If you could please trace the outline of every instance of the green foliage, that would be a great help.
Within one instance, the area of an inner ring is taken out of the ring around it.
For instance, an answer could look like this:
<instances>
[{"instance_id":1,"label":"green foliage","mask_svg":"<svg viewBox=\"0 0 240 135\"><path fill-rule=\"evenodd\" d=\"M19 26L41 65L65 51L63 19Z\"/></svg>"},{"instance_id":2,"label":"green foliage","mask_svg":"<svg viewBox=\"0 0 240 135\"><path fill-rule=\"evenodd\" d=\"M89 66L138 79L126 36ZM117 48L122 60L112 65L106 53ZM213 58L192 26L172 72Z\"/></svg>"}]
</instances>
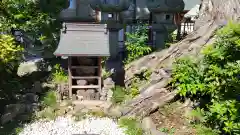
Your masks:
<instances>
[{"instance_id":1,"label":"green foliage","mask_svg":"<svg viewBox=\"0 0 240 135\"><path fill-rule=\"evenodd\" d=\"M143 133L144 133L142 128L140 128L139 122L134 118L130 117L128 118L120 118L118 124L119 122L119 126L122 128L125 128L125 134L128 135L143 135Z\"/></svg>"},{"instance_id":2,"label":"green foliage","mask_svg":"<svg viewBox=\"0 0 240 135\"><path fill-rule=\"evenodd\" d=\"M13 37L9 35L0 35L0 59L2 63L8 63L14 61L19 60L20 56L21 56L21 52L23 49L21 46L17 45L16 44Z\"/></svg>"},{"instance_id":3,"label":"green foliage","mask_svg":"<svg viewBox=\"0 0 240 135\"><path fill-rule=\"evenodd\" d=\"M175 64L172 83L173 87L177 88L180 96L190 98L196 101L201 103L201 109L195 110L198 111L198 120L203 124L214 129L219 130L225 133L232 134L240 134L240 104L239 100L240 86L240 79L239 81L240 72L240 24L235 24L229 23L228 25L221 29L217 32L217 38L215 42L207 47L203 51L203 55L202 59L198 59L194 60L191 58L186 58L178 60Z\"/></svg>"},{"instance_id":4,"label":"green foliage","mask_svg":"<svg viewBox=\"0 0 240 135\"><path fill-rule=\"evenodd\" d=\"M202 125L195 125L194 127L196 130L196 134L199 135L217 135L220 133L218 131L214 130L213 130L210 128L208 128Z\"/></svg>"},{"instance_id":5,"label":"green foliage","mask_svg":"<svg viewBox=\"0 0 240 135\"><path fill-rule=\"evenodd\" d=\"M0 31L5 32L9 32L12 28L15 29L22 30L32 37L37 40L43 41L46 48L56 47L57 43L56 37L58 39L61 26L61 22L58 19L59 14L62 9L66 8L67 4L68 1L64 0L25 0L2 0L1 3L0 30ZM37 42L34 44L39 45Z\"/></svg>"},{"instance_id":6,"label":"green foliage","mask_svg":"<svg viewBox=\"0 0 240 135\"><path fill-rule=\"evenodd\" d=\"M143 69L141 72L135 75L135 82L144 81L148 81L149 80L152 73L153 72L149 69Z\"/></svg>"},{"instance_id":7,"label":"green foliage","mask_svg":"<svg viewBox=\"0 0 240 135\"><path fill-rule=\"evenodd\" d=\"M57 93L53 91L48 91L50 92L47 92L43 98L42 103L45 107L55 107L57 104Z\"/></svg>"},{"instance_id":8,"label":"green foliage","mask_svg":"<svg viewBox=\"0 0 240 135\"><path fill-rule=\"evenodd\" d=\"M177 33L176 35L174 31L173 33L169 34L167 40L165 42L165 46L168 47L169 47L173 44L177 42Z\"/></svg>"},{"instance_id":9,"label":"green foliage","mask_svg":"<svg viewBox=\"0 0 240 135\"><path fill-rule=\"evenodd\" d=\"M122 103L128 99L131 99L140 94L138 87L135 85L133 85L128 88L127 89L120 86L115 86L117 87L112 88L112 93L113 91L112 97L111 99L113 103L119 104Z\"/></svg>"},{"instance_id":10,"label":"green foliage","mask_svg":"<svg viewBox=\"0 0 240 135\"><path fill-rule=\"evenodd\" d=\"M57 110L61 110L59 108L59 104L57 102L57 93L54 91L48 91L41 99L42 110L38 112L36 112L35 119L41 119L54 120L58 115L59 117L59 111Z\"/></svg>"},{"instance_id":11,"label":"green foliage","mask_svg":"<svg viewBox=\"0 0 240 135\"><path fill-rule=\"evenodd\" d=\"M102 57L101 62L102 67L105 68L106 62L107 61L109 57Z\"/></svg>"},{"instance_id":12,"label":"green foliage","mask_svg":"<svg viewBox=\"0 0 240 135\"><path fill-rule=\"evenodd\" d=\"M57 63L54 67L52 75L52 81L57 84L64 83L68 81L68 76L66 72L65 72L63 68L60 68L62 67L58 64Z\"/></svg>"},{"instance_id":13,"label":"green foliage","mask_svg":"<svg viewBox=\"0 0 240 135\"><path fill-rule=\"evenodd\" d=\"M146 25L142 25L144 26L139 26L139 28L135 31L137 32L131 33L126 33L127 37L127 41L125 42L126 48L128 54L127 55L127 60L126 58L125 63L129 63L143 56L151 53L152 51L151 47L147 45L146 46L147 36L147 32Z\"/></svg>"},{"instance_id":14,"label":"green foliage","mask_svg":"<svg viewBox=\"0 0 240 135\"><path fill-rule=\"evenodd\" d=\"M132 85L129 89L129 94L130 98L133 98L140 94L140 92L138 86L136 84L132 84Z\"/></svg>"},{"instance_id":15,"label":"green foliage","mask_svg":"<svg viewBox=\"0 0 240 135\"><path fill-rule=\"evenodd\" d=\"M160 128L159 130L162 132L167 133L169 135L173 135L174 134L176 129L174 128L169 128L171 129L167 128Z\"/></svg>"},{"instance_id":16,"label":"green foliage","mask_svg":"<svg viewBox=\"0 0 240 135\"><path fill-rule=\"evenodd\" d=\"M112 97L112 102L116 103L119 104L117 103L122 103L127 100L130 99L134 98L135 97L140 94L139 87L141 84L142 83L146 83L150 78L151 73L152 75L152 71L148 69L144 69L143 71L138 74L136 74L131 83L127 88L122 88L124 87L117 86L113 88L112 89L113 94Z\"/></svg>"},{"instance_id":17,"label":"green foliage","mask_svg":"<svg viewBox=\"0 0 240 135\"><path fill-rule=\"evenodd\" d=\"M107 71L104 69L102 71L102 78L105 79L111 76L113 74L111 72Z\"/></svg>"},{"instance_id":18,"label":"green foliage","mask_svg":"<svg viewBox=\"0 0 240 135\"><path fill-rule=\"evenodd\" d=\"M79 121L87 118L88 116L101 118L106 117L107 117L106 113L102 110L92 110L84 111L81 110L77 111L73 114L75 121Z\"/></svg>"},{"instance_id":19,"label":"green foliage","mask_svg":"<svg viewBox=\"0 0 240 135\"><path fill-rule=\"evenodd\" d=\"M15 133L16 135L20 134L23 130L23 128L22 127L19 127L15 128Z\"/></svg>"},{"instance_id":20,"label":"green foliage","mask_svg":"<svg viewBox=\"0 0 240 135\"><path fill-rule=\"evenodd\" d=\"M112 96L111 101L112 99L112 102L117 104L121 103L126 99L126 95L128 95L128 93L125 88L124 88L120 86L115 86L115 87L111 89L113 93Z\"/></svg>"}]
</instances>

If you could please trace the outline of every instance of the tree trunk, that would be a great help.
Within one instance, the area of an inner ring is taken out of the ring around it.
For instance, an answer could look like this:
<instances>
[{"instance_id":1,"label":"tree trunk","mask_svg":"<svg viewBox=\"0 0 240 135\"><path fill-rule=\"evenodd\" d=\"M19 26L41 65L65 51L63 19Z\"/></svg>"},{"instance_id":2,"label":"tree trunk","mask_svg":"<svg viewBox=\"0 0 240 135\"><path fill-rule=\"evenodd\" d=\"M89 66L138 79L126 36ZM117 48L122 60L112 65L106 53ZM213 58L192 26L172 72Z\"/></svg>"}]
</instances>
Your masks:
<instances>
[{"instance_id":1,"label":"tree trunk","mask_svg":"<svg viewBox=\"0 0 240 135\"><path fill-rule=\"evenodd\" d=\"M171 72L172 65L175 59L183 56L190 55L195 57L199 57L199 53L202 48L206 45L212 43L214 40L214 32L221 27L227 24L227 22L231 20L234 21L239 22L240 18L240 0L202 0L202 3L200 7L199 17L194 26L195 30L190 34L183 40L178 43L171 45L171 47L149 55L139 59L133 62L127 66L126 71L126 78L125 82L128 83L132 80L135 74L141 72L141 70L146 68L150 69L156 73L161 77L156 84L152 81L153 84L148 87L138 96L128 103L126 105L122 106L123 110L121 111L123 116L134 115L143 117L148 115L157 109L162 105L172 100L176 95L176 91L174 90L166 92L166 87L168 83L171 78ZM159 71L160 69L160 73L155 71Z\"/></svg>"}]
</instances>

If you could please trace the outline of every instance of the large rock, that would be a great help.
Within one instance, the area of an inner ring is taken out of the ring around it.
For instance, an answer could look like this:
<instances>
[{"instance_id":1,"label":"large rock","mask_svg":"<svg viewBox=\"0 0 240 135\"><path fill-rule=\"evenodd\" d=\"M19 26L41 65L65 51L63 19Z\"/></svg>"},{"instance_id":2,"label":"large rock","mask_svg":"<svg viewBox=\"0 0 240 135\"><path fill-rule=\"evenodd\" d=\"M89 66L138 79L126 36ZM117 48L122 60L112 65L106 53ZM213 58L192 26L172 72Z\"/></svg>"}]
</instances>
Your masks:
<instances>
[{"instance_id":1,"label":"large rock","mask_svg":"<svg viewBox=\"0 0 240 135\"><path fill-rule=\"evenodd\" d=\"M39 109L40 105L37 103L33 103L31 104L26 104L26 108L25 112L27 113L31 113L39 111L40 107Z\"/></svg>"},{"instance_id":2,"label":"large rock","mask_svg":"<svg viewBox=\"0 0 240 135\"><path fill-rule=\"evenodd\" d=\"M86 100L86 98L87 94L85 89L80 89L82 90L77 90L77 99L80 100Z\"/></svg>"},{"instance_id":3,"label":"large rock","mask_svg":"<svg viewBox=\"0 0 240 135\"><path fill-rule=\"evenodd\" d=\"M32 93L41 93L42 91L42 86L40 81L35 81L37 82L34 82L33 88L31 90Z\"/></svg>"},{"instance_id":4,"label":"large rock","mask_svg":"<svg viewBox=\"0 0 240 135\"><path fill-rule=\"evenodd\" d=\"M87 85L88 82L85 80L78 80L76 81L78 85L83 85L81 86Z\"/></svg>"},{"instance_id":5,"label":"large rock","mask_svg":"<svg viewBox=\"0 0 240 135\"><path fill-rule=\"evenodd\" d=\"M28 93L24 95L23 96L23 97L26 103L35 103L39 101L39 96L33 93Z\"/></svg>"},{"instance_id":6,"label":"large rock","mask_svg":"<svg viewBox=\"0 0 240 135\"><path fill-rule=\"evenodd\" d=\"M11 105L7 105L5 108L4 114L2 115L1 119L1 123L4 124L8 122L13 121L15 117L16 117L20 114L26 113L25 112L26 108L25 104L9 104Z\"/></svg>"},{"instance_id":7,"label":"large rock","mask_svg":"<svg viewBox=\"0 0 240 135\"><path fill-rule=\"evenodd\" d=\"M8 112L12 113L16 113L14 112L19 113L24 113L25 112L25 108L26 108L25 104L11 104L6 106L4 112L6 113L10 113Z\"/></svg>"}]
</instances>

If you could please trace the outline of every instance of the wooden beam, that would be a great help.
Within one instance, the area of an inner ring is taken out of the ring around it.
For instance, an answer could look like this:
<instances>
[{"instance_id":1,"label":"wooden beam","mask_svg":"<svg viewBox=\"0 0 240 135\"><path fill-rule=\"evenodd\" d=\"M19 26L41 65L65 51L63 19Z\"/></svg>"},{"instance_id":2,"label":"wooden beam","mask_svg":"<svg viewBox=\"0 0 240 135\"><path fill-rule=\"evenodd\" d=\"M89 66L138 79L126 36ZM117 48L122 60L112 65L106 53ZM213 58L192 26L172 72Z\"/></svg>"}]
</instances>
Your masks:
<instances>
[{"instance_id":1,"label":"wooden beam","mask_svg":"<svg viewBox=\"0 0 240 135\"><path fill-rule=\"evenodd\" d=\"M100 68L97 66L71 66L72 69L87 68Z\"/></svg>"},{"instance_id":2,"label":"wooden beam","mask_svg":"<svg viewBox=\"0 0 240 135\"><path fill-rule=\"evenodd\" d=\"M99 79L99 76L72 76L72 79Z\"/></svg>"},{"instance_id":3,"label":"wooden beam","mask_svg":"<svg viewBox=\"0 0 240 135\"><path fill-rule=\"evenodd\" d=\"M75 85L70 87L73 89L98 89L99 87L99 85L87 85L81 86Z\"/></svg>"},{"instance_id":4,"label":"wooden beam","mask_svg":"<svg viewBox=\"0 0 240 135\"><path fill-rule=\"evenodd\" d=\"M68 72L69 80L68 78L69 82L69 97L71 100L72 96L72 74L71 69L72 61L72 57L68 57Z\"/></svg>"}]
</instances>

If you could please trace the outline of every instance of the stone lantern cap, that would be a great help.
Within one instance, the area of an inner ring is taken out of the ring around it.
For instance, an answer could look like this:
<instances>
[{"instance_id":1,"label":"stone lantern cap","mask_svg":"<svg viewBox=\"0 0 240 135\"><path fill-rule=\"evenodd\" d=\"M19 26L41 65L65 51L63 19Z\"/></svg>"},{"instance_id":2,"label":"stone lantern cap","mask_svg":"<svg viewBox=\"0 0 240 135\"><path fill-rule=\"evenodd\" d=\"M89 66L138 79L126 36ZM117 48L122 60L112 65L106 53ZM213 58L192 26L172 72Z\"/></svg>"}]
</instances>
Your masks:
<instances>
[{"instance_id":1,"label":"stone lantern cap","mask_svg":"<svg viewBox=\"0 0 240 135\"><path fill-rule=\"evenodd\" d=\"M184 10L184 8L185 4L183 0L147 0L147 4L148 10L154 13L161 12L179 12Z\"/></svg>"},{"instance_id":2,"label":"stone lantern cap","mask_svg":"<svg viewBox=\"0 0 240 135\"><path fill-rule=\"evenodd\" d=\"M130 5L130 1L128 0L89 0L91 8L95 9L93 10L98 10L104 12L121 12L127 10L128 10L128 9Z\"/></svg>"}]
</instances>

